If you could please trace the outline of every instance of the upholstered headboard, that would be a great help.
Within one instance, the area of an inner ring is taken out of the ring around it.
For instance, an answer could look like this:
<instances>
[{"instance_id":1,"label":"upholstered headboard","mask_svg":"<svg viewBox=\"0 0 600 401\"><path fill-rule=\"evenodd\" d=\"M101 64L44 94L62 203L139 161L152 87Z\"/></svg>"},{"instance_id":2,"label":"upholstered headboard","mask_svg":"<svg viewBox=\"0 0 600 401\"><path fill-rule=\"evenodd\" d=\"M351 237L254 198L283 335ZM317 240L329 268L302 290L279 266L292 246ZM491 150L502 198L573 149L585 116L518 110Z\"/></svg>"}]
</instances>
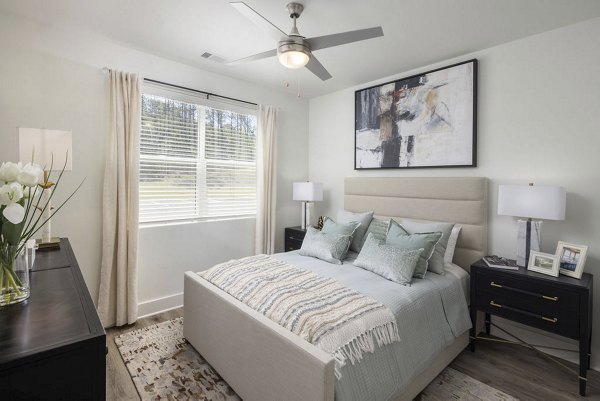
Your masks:
<instances>
[{"instance_id":1,"label":"upholstered headboard","mask_svg":"<svg viewBox=\"0 0 600 401\"><path fill-rule=\"evenodd\" d=\"M373 210L376 217L383 218L393 218L399 222L404 219L454 222L463 226L458 240L453 262L468 271L471 264L487 253L487 211L488 199L487 178L483 177L356 177L346 177L345 182L344 208L356 212Z\"/></svg>"}]
</instances>

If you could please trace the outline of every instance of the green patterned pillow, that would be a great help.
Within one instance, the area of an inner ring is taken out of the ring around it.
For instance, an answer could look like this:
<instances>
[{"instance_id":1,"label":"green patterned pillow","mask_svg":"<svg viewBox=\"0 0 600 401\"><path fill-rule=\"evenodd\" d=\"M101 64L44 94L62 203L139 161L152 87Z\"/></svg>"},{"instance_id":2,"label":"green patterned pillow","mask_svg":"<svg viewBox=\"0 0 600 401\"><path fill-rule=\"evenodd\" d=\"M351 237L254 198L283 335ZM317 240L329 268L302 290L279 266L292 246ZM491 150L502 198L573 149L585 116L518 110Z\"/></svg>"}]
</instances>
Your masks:
<instances>
[{"instance_id":1,"label":"green patterned pillow","mask_svg":"<svg viewBox=\"0 0 600 401\"><path fill-rule=\"evenodd\" d=\"M394 282L404 285L410 285L416 266L421 254L425 250L422 248L411 250L401 249L397 246L387 245L376 239L372 233L369 233L360 253L354 263L354 265L365 269Z\"/></svg>"},{"instance_id":2,"label":"green patterned pillow","mask_svg":"<svg viewBox=\"0 0 600 401\"><path fill-rule=\"evenodd\" d=\"M384 220L376 218L373 218L370 223L361 242L360 249L364 246L369 233L372 233L375 239L383 242L385 241L387 232L390 224L390 220Z\"/></svg>"},{"instance_id":3,"label":"green patterned pillow","mask_svg":"<svg viewBox=\"0 0 600 401\"><path fill-rule=\"evenodd\" d=\"M390 226L387 234L385 243L388 245L393 245L402 249L413 250L423 248L424 250L421 254L414 273L414 277L423 278L428 268L428 263L434 251L436 245L442 236L442 233L438 232L426 233L416 233L411 235L405 230L397 222L392 219L390 222Z\"/></svg>"},{"instance_id":4,"label":"green patterned pillow","mask_svg":"<svg viewBox=\"0 0 600 401\"><path fill-rule=\"evenodd\" d=\"M350 235L326 234L313 227L308 227L307 231L302 244L299 254L305 256L310 256L335 264L342 264L343 259L345 258L352 238Z\"/></svg>"}]
</instances>

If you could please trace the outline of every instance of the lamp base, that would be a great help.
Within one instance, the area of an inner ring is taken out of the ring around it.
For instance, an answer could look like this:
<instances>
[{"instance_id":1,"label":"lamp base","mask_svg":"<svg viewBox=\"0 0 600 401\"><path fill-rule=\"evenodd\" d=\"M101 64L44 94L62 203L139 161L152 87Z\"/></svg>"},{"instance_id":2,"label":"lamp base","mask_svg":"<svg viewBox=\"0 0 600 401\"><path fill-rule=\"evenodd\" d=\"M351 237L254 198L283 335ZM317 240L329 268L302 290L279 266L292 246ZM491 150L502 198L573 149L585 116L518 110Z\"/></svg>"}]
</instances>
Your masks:
<instances>
[{"instance_id":1,"label":"lamp base","mask_svg":"<svg viewBox=\"0 0 600 401\"><path fill-rule=\"evenodd\" d=\"M517 249L517 258L516 256L517 265L526 267L528 264L530 250L536 251L540 251L541 237L541 229L542 221L529 221L531 227L528 229L528 220L518 220Z\"/></svg>"},{"instance_id":2,"label":"lamp base","mask_svg":"<svg viewBox=\"0 0 600 401\"><path fill-rule=\"evenodd\" d=\"M45 241L41 239L36 239L36 244L38 248L38 250L42 250L55 249L60 248L60 238L58 237L52 237L48 239L50 240Z\"/></svg>"}]
</instances>

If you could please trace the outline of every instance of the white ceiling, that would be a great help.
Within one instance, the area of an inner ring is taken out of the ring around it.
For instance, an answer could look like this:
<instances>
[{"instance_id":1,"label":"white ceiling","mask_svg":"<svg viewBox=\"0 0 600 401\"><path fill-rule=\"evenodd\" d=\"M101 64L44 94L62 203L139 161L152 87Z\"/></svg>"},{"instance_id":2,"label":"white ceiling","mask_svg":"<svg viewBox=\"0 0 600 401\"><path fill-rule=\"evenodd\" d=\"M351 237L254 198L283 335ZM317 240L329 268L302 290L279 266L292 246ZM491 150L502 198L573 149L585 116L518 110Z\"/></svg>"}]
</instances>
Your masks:
<instances>
[{"instance_id":1,"label":"white ceiling","mask_svg":"<svg viewBox=\"0 0 600 401\"><path fill-rule=\"evenodd\" d=\"M600 1L595 0L299 0L306 8L298 22L300 33L307 37L317 36L382 25L385 37L317 51L315 55L334 77L324 83L306 70L288 70L281 66L275 57L243 65L227 66L202 59L200 54L209 52L232 60L275 48L275 43L271 37L248 21L224 0L0 0L0 11L32 19L39 22L93 33L135 48L207 70L265 85L294 94L299 83L302 97L313 97L517 39L570 24L600 16ZM292 25L286 9L287 0L244 0L252 7L287 33Z\"/></svg>"}]
</instances>

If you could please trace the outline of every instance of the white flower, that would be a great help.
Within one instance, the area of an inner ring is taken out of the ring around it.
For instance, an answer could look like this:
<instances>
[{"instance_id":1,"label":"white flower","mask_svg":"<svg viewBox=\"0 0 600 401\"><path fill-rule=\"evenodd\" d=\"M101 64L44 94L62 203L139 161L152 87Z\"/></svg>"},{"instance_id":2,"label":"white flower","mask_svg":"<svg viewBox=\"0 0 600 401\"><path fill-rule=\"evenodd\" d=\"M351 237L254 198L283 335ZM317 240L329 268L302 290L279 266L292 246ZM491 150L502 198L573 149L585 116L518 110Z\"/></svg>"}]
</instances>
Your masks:
<instances>
[{"instance_id":1,"label":"white flower","mask_svg":"<svg viewBox=\"0 0 600 401\"><path fill-rule=\"evenodd\" d=\"M4 208L3 214L6 219L11 223L16 225L22 222L25 216L25 210L22 205L16 203L12 203Z\"/></svg>"},{"instance_id":2,"label":"white flower","mask_svg":"<svg viewBox=\"0 0 600 401\"><path fill-rule=\"evenodd\" d=\"M19 201L23 196L23 189L21 185L16 182L11 182L13 183L6 184L0 187L0 205L10 205Z\"/></svg>"},{"instance_id":3,"label":"white flower","mask_svg":"<svg viewBox=\"0 0 600 401\"><path fill-rule=\"evenodd\" d=\"M33 187L42 182L43 180L43 170L37 165L32 163L28 163L22 168L20 173L17 178L18 182L23 185L29 187Z\"/></svg>"},{"instance_id":4,"label":"white flower","mask_svg":"<svg viewBox=\"0 0 600 401\"><path fill-rule=\"evenodd\" d=\"M4 217L10 222L14 224L18 224L22 222L25 216L25 211L22 205L16 203L23 198L23 190L22 185L16 182L11 182L13 183L6 184L0 187L0 205L6 205L3 211Z\"/></svg>"},{"instance_id":5,"label":"white flower","mask_svg":"<svg viewBox=\"0 0 600 401\"><path fill-rule=\"evenodd\" d=\"M21 171L21 163L4 162L0 167L0 182L2 181L7 182L11 182L16 180Z\"/></svg>"}]
</instances>

